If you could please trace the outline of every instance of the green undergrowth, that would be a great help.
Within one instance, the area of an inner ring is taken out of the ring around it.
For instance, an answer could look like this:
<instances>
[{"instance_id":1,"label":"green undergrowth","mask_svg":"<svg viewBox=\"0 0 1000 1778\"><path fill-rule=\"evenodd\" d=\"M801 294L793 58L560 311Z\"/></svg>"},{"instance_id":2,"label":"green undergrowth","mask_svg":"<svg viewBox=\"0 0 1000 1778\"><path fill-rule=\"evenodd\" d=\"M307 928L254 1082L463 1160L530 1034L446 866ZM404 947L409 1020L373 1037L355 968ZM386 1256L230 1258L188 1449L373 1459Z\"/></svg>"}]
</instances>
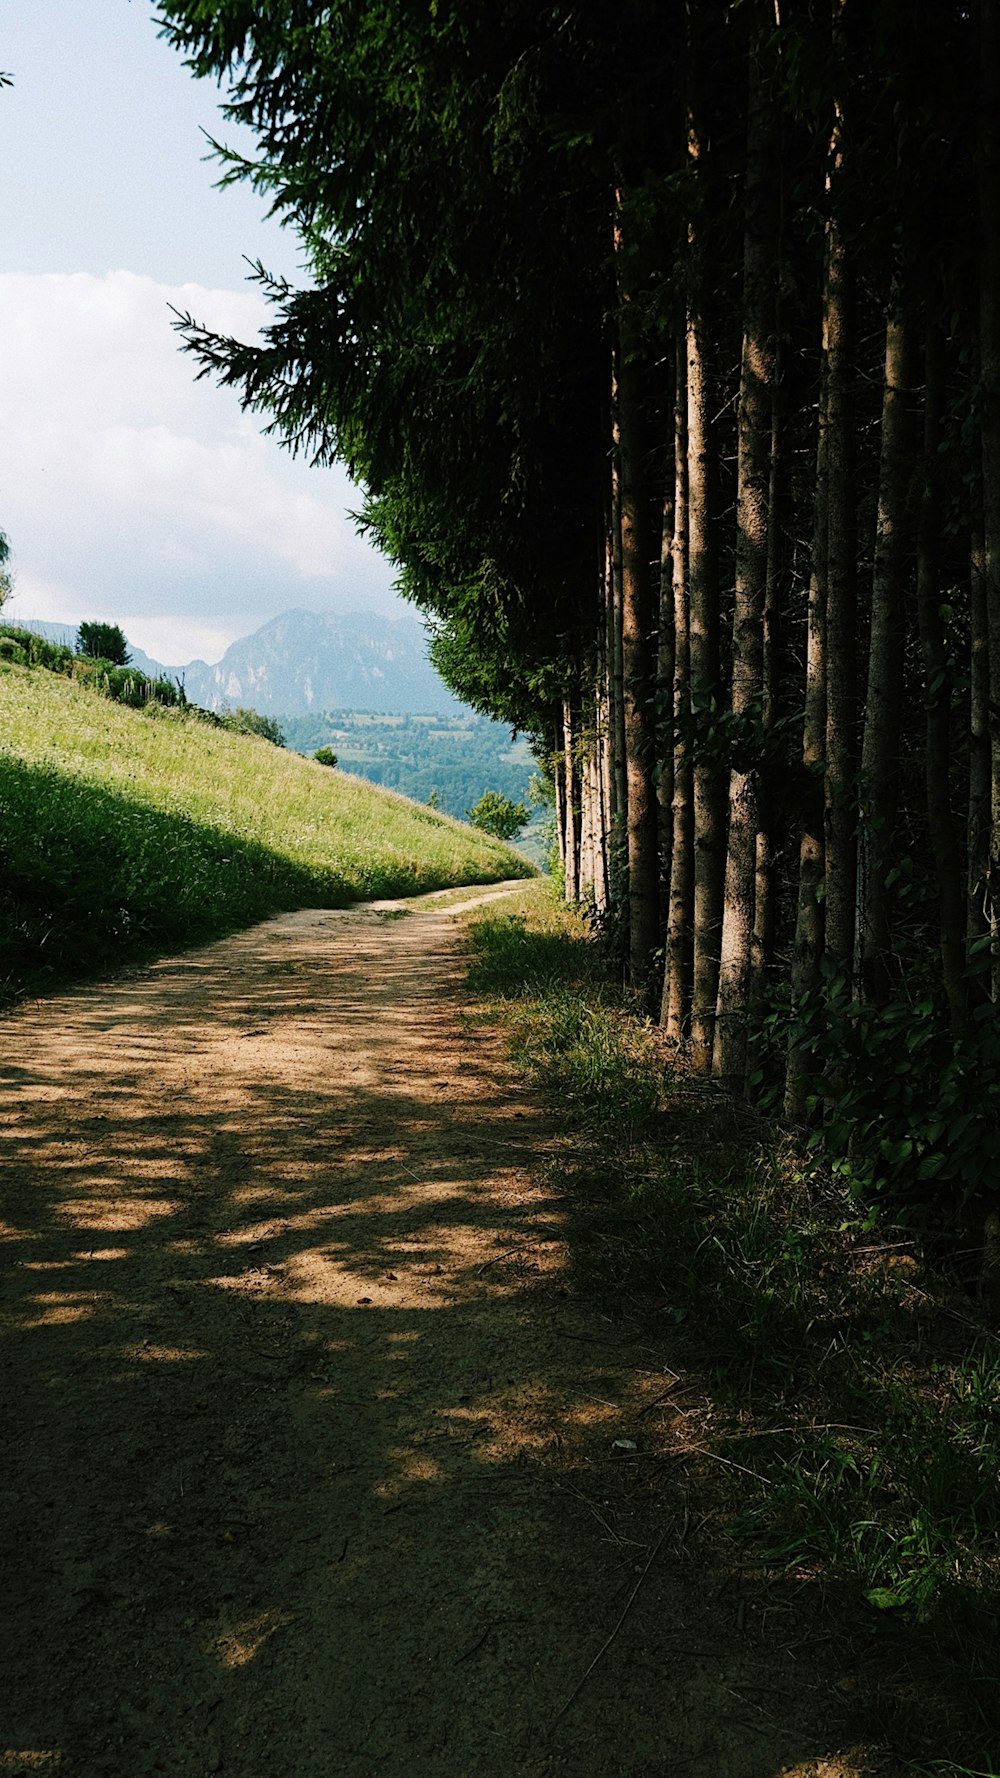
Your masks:
<instances>
[{"instance_id":1,"label":"green undergrowth","mask_svg":"<svg viewBox=\"0 0 1000 1778\"><path fill-rule=\"evenodd\" d=\"M0 662L0 1002L133 959L217 936L280 910L298 906L343 906L360 899L405 896L464 882L494 881L531 872L524 858L490 837L396 795L277 748L264 740L211 727L155 703L139 711L113 703L78 682Z\"/></svg>"},{"instance_id":2,"label":"green undergrowth","mask_svg":"<svg viewBox=\"0 0 1000 1778\"><path fill-rule=\"evenodd\" d=\"M606 980L598 946L539 884L500 911L477 917L470 929L472 987L508 1037L515 1058L564 1112L568 1145L557 1163L573 1179L572 1252L578 1285L658 1328L686 1377L697 1377L700 1405L685 1394L681 1429L711 1522L744 1571L765 1584L788 1581L840 1597L856 1633L919 1673L920 1707L880 1726L905 1755L905 1770L958 1773L961 1763L928 1764L927 1733L957 1737L930 1749L982 1772L1000 1755L998 1589L1000 1578L1000 1340L961 1280L920 1250L910 1230L862 1223L845 1182L818 1176L783 1135L680 1069L659 1035Z\"/></svg>"}]
</instances>

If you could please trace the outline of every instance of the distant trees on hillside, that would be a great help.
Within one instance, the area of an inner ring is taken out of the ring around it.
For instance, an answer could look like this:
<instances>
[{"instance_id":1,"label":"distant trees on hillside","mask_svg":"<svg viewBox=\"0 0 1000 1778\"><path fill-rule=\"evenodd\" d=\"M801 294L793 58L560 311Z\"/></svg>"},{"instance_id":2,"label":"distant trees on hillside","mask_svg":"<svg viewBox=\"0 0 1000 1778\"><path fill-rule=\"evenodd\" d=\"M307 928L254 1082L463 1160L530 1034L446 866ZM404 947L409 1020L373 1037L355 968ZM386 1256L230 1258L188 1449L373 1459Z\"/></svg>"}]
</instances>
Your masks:
<instances>
[{"instance_id":1,"label":"distant trees on hillside","mask_svg":"<svg viewBox=\"0 0 1000 1778\"><path fill-rule=\"evenodd\" d=\"M530 817L530 811L524 803L515 801L494 790L486 789L478 800L467 812L468 819L472 825L502 840L512 840L522 831Z\"/></svg>"},{"instance_id":2,"label":"distant trees on hillside","mask_svg":"<svg viewBox=\"0 0 1000 1778\"><path fill-rule=\"evenodd\" d=\"M130 663L131 657L126 638L120 626L94 621L80 623L76 639L76 654L82 657L104 660L114 666L125 667Z\"/></svg>"},{"instance_id":3,"label":"distant trees on hillside","mask_svg":"<svg viewBox=\"0 0 1000 1778\"><path fill-rule=\"evenodd\" d=\"M266 740L279 747L285 747L285 736L280 724L276 719L265 716L250 708L241 706L231 711L223 711L218 714L219 725L238 733L257 736Z\"/></svg>"}]
</instances>

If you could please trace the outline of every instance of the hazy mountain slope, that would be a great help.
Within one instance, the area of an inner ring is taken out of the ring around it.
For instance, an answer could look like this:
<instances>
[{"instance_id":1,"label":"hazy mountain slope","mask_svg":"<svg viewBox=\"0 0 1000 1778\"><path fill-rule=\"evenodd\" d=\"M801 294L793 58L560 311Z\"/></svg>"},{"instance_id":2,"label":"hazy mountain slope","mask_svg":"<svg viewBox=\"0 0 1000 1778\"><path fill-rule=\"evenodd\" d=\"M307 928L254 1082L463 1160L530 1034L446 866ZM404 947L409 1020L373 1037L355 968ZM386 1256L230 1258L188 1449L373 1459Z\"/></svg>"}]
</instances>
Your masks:
<instances>
[{"instance_id":1,"label":"hazy mountain slope","mask_svg":"<svg viewBox=\"0 0 1000 1778\"><path fill-rule=\"evenodd\" d=\"M408 713L454 712L461 707L426 659L426 637L422 626L415 618L386 619L369 613L341 615L291 611L269 622L251 636L234 642L214 668L195 661L183 673L187 697L209 709L245 704L269 716L305 715L314 710L337 709Z\"/></svg>"},{"instance_id":2,"label":"hazy mountain slope","mask_svg":"<svg viewBox=\"0 0 1000 1778\"><path fill-rule=\"evenodd\" d=\"M281 614L250 635L233 643L216 666L197 660L184 667L164 667L130 643L134 663L152 676L164 675L182 680L189 700L212 710L245 704L269 716L301 716L327 709L409 714L449 714L463 709L426 659L426 633L417 618L388 619L372 613L322 614L296 610ZM76 632L69 626L14 618L48 638L73 644Z\"/></svg>"}]
</instances>

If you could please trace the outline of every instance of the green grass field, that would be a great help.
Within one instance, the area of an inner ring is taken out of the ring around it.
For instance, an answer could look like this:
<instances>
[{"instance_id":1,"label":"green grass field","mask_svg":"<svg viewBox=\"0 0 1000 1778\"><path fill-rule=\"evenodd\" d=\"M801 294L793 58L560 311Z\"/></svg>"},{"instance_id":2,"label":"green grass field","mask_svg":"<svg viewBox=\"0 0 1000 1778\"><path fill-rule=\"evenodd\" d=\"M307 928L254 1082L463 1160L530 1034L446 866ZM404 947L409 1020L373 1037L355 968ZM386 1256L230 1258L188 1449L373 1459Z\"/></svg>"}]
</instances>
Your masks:
<instances>
[{"instance_id":1,"label":"green grass field","mask_svg":"<svg viewBox=\"0 0 1000 1778\"><path fill-rule=\"evenodd\" d=\"M214 728L174 710L132 711L54 674L0 664L0 1003L77 975L222 934L286 907L337 906L376 896L403 896L454 885L528 875L532 869L521 855L483 834L396 795L258 740Z\"/></svg>"}]
</instances>

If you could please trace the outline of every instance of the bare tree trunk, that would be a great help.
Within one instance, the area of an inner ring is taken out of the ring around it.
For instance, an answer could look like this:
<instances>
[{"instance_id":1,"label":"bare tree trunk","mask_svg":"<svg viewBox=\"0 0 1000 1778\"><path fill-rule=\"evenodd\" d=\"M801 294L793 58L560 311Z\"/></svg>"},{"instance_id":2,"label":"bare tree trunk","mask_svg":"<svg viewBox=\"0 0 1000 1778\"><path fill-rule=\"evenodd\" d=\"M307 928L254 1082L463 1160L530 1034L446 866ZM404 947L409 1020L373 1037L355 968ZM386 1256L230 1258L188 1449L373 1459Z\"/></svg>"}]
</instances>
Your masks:
<instances>
[{"instance_id":1,"label":"bare tree trunk","mask_svg":"<svg viewBox=\"0 0 1000 1778\"><path fill-rule=\"evenodd\" d=\"M689 255L689 295L686 330L687 358L688 501L687 516L690 631L690 675L692 696L704 709L719 687L719 617L716 544L710 516L710 429L708 376L704 316L706 279L702 213L703 147L697 103L697 84L693 65L689 70L687 161L690 189L688 237ZM718 767L704 749L698 749L694 764L694 942L690 1054L695 1067L706 1072L711 1068L717 991L724 863L724 783ZM690 0L688 8L688 60L693 63L696 48Z\"/></svg>"},{"instance_id":2,"label":"bare tree trunk","mask_svg":"<svg viewBox=\"0 0 1000 1778\"><path fill-rule=\"evenodd\" d=\"M750 47L744 249L743 334L738 421L737 524L732 657L732 711L746 722L760 722L763 691L764 649L763 621L767 580L774 371L776 221L774 208L773 121L762 61L762 33L758 30ZM754 930L758 821L757 768L753 765L730 770L729 817L717 1009L712 1070L734 1093L742 1090L746 1068L748 1003Z\"/></svg>"},{"instance_id":3,"label":"bare tree trunk","mask_svg":"<svg viewBox=\"0 0 1000 1778\"><path fill-rule=\"evenodd\" d=\"M596 721L594 747L589 760L593 833L593 890L595 911L602 915L607 909L607 837L604 816L602 773L603 741L601 731L603 711L599 698L596 710Z\"/></svg>"},{"instance_id":4,"label":"bare tree trunk","mask_svg":"<svg viewBox=\"0 0 1000 1778\"><path fill-rule=\"evenodd\" d=\"M771 424L771 443L768 500L768 536L763 628L763 665L761 718L762 735L765 739L772 734L778 711L778 689L780 534L779 514L782 436L780 393L781 371L780 339L776 342ZM773 831L774 817L766 795L758 798L758 825L755 854L754 922L750 992L752 1001L761 994L773 956L776 921L775 890L776 858ZM762 790L772 774L767 767Z\"/></svg>"},{"instance_id":5,"label":"bare tree trunk","mask_svg":"<svg viewBox=\"0 0 1000 1778\"><path fill-rule=\"evenodd\" d=\"M610 837L617 819L617 788L614 776L614 634L616 630L616 607L614 603L614 566L612 562L612 528L610 517L605 540L605 566L603 616L605 623L601 653L603 664L603 698L605 702L605 716L603 760L603 794L605 798L605 824Z\"/></svg>"},{"instance_id":6,"label":"bare tree trunk","mask_svg":"<svg viewBox=\"0 0 1000 1778\"><path fill-rule=\"evenodd\" d=\"M858 711L856 656L856 525L853 462L853 419L850 392L850 308L848 258L835 199L831 214L825 299L828 388L828 548L826 624L827 700L825 794L826 878L825 947L827 957L848 979L853 975L856 919L856 746ZM836 179L841 164L839 116L833 170ZM835 0L835 11L841 11L846 0Z\"/></svg>"},{"instance_id":7,"label":"bare tree trunk","mask_svg":"<svg viewBox=\"0 0 1000 1778\"><path fill-rule=\"evenodd\" d=\"M796 929L791 972L793 1022L786 1073L785 1116L789 1122L803 1121L811 1066L798 1015L818 984L823 951L849 975L853 967L856 885L854 751L856 704L854 623L856 616L852 441L848 385L846 252L837 214L843 153L843 116L840 101L835 101L826 180L826 226L816 484L808 619L803 751L803 808ZM834 55L841 51L845 0L832 0Z\"/></svg>"},{"instance_id":8,"label":"bare tree trunk","mask_svg":"<svg viewBox=\"0 0 1000 1778\"><path fill-rule=\"evenodd\" d=\"M983 565L984 595L988 620L989 698L993 711L1000 711L1000 241L996 224L1000 209L1000 5L997 0L980 0L979 188L980 206L980 300L979 331L980 382L979 393L982 463ZM989 866L991 921L995 944L1000 944L1000 726L995 715L991 724L991 792ZM993 989L995 998L1000 996L1000 969L995 960Z\"/></svg>"},{"instance_id":9,"label":"bare tree trunk","mask_svg":"<svg viewBox=\"0 0 1000 1778\"><path fill-rule=\"evenodd\" d=\"M554 743L552 756L556 811L556 831L559 861L562 869L564 885L567 865L567 833L565 787L565 776L562 758L561 735L557 732L553 737Z\"/></svg>"},{"instance_id":10,"label":"bare tree trunk","mask_svg":"<svg viewBox=\"0 0 1000 1778\"><path fill-rule=\"evenodd\" d=\"M621 451L622 577L622 639L624 711L627 777L630 983L647 1000L650 994L654 957L659 941L659 884L657 841L657 800L653 772L655 756L655 727L651 705L654 680L652 641L654 614L643 443L644 431L638 367L623 350L619 370L619 400Z\"/></svg>"},{"instance_id":11,"label":"bare tree trunk","mask_svg":"<svg viewBox=\"0 0 1000 1778\"><path fill-rule=\"evenodd\" d=\"M908 495L912 468L912 398L910 388L910 345L908 321L898 301L886 327L878 514L872 592L872 612L861 776L860 877L861 891L861 991L869 1003L883 1002L888 986L886 963L890 948L887 877L895 851L900 769L900 747L905 639L903 580L906 556Z\"/></svg>"},{"instance_id":12,"label":"bare tree trunk","mask_svg":"<svg viewBox=\"0 0 1000 1778\"><path fill-rule=\"evenodd\" d=\"M594 814L591 792L591 781L589 769L590 753L586 735L581 733L577 744L578 758L580 806L580 855L578 881L578 900L585 905L594 898Z\"/></svg>"},{"instance_id":13,"label":"bare tree trunk","mask_svg":"<svg viewBox=\"0 0 1000 1778\"><path fill-rule=\"evenodd\" d=\"M569 700L564 700L563 709L564 786L566 849L564 866L565 876L565 900L571 904L579 900L579 831L577 807L577 786L574 753L575 736L572 706Z\"/></svg>"},{"instance_id":14,"label":"bare tree trunk","mask_svg":"<svg viewBox=\"0 0 1000 1778\"><path fill-rule=\"evenodd\" d=\"M952 1028L956 1034L962 1030L966 1017L963 870L950 804L950 691L941 611L942 593L938 554L942 502L939 471L944 374L942 339L936 327L931 329L927 340L923 483L918 531L917 600L926 712L926 776L928 821L939 886L939 913L942 972Z\"/></svg>"},{"instance_id":15,"label":"bare tree trunk","mask_svg":"<svg viewBox=\"0 0 1000 1778\"><path fill-rule=\"evenodd\" d=\"M674 731L670 899L668 913L667 953L660 1021L669 1040L679 1047L684 1041L689 1000L693 906L693 790L689 746L690 702L689 617L687 583L687 432L686 343L682 338L677 345L674 445L675 471L674 515L671 569L672 579L674 658L673 695Z\"/></svg>"},{"instance_id":16,"label":"bare tree trunk","mask_svg":"<svg viewBox=\"0 0 1000 1778\"><path fill-rule=\"evenodd\" d=\"M615 786L616 819L620 835L625 832L627 821L627 788L623 674L623 648L621 454L619 413L619 378L616 358L614 365L612 388L612 459L611 542L612 591L611 670L612 752Z\"/></svg>"},{"instance_id":17,"label":"bare tree trunk","mask_svg":"<svg viewBox=\"0 0 1000 1778\"><path fill-rule=\"evenodd\" d=\"M970 554L971 603L970 634L970 718L966 932L967 964L974 961L973 947L990 933L989 877L990 869L991 750L990 745L990 671L981 484L975 489ZM977 966L972 978L981 998L989 996L989 974Z\"/></svg>"},{"instance_id":18,"label":"bare tree trunk","mask_svg":"<svg viewBox=\"0 0 1000 1778\"><path fill-rule=\"evenodd\" d=\"M666 915L669 904L673 826L674 751L672 715L675 661L673 583L674 518L676 485L674 465L671 461L663 503L660 560L657 668L656 688L658 840L661 919L661 934L667 923Z\"/></svg>"},{"instance_id":19,"label":"bare tree trunk","mask_svg":"<svg viewBox=\"0 0 1000 1778\"><path fill-rule=\"evenodd\" d=\"M803 813L800 844L797 914L791 973L792 1016L818 984L824 937L824 912L821 894L824 872L823 794L821 776L825 754L826 716L826 623L828 498L826 353L821 358L821 383L818 407L817 454L813 533L807 623L805 704L803 726L802 775ZM797 1123L803 1121L810 1073L809 1057L794 1025L788 1055L784 1110L787 1121Z\"/></svg>"},{"instance_id":20,"label":"bare tree trunk","mask_svg":"<svg viewBox=\"0 0 1000 1778\"><path fill-rule=\"evenodd\" d=\"M608 603L609 590L607 570L607 538L602 538L596 583L594 669L592 692L593 747L592 754L592 780L594 848L594 898L597 911L603 913L607 905L608 867L607 859L609 818L607 805L605 769L606 761Z\"/></svg>"}]
</instances>

